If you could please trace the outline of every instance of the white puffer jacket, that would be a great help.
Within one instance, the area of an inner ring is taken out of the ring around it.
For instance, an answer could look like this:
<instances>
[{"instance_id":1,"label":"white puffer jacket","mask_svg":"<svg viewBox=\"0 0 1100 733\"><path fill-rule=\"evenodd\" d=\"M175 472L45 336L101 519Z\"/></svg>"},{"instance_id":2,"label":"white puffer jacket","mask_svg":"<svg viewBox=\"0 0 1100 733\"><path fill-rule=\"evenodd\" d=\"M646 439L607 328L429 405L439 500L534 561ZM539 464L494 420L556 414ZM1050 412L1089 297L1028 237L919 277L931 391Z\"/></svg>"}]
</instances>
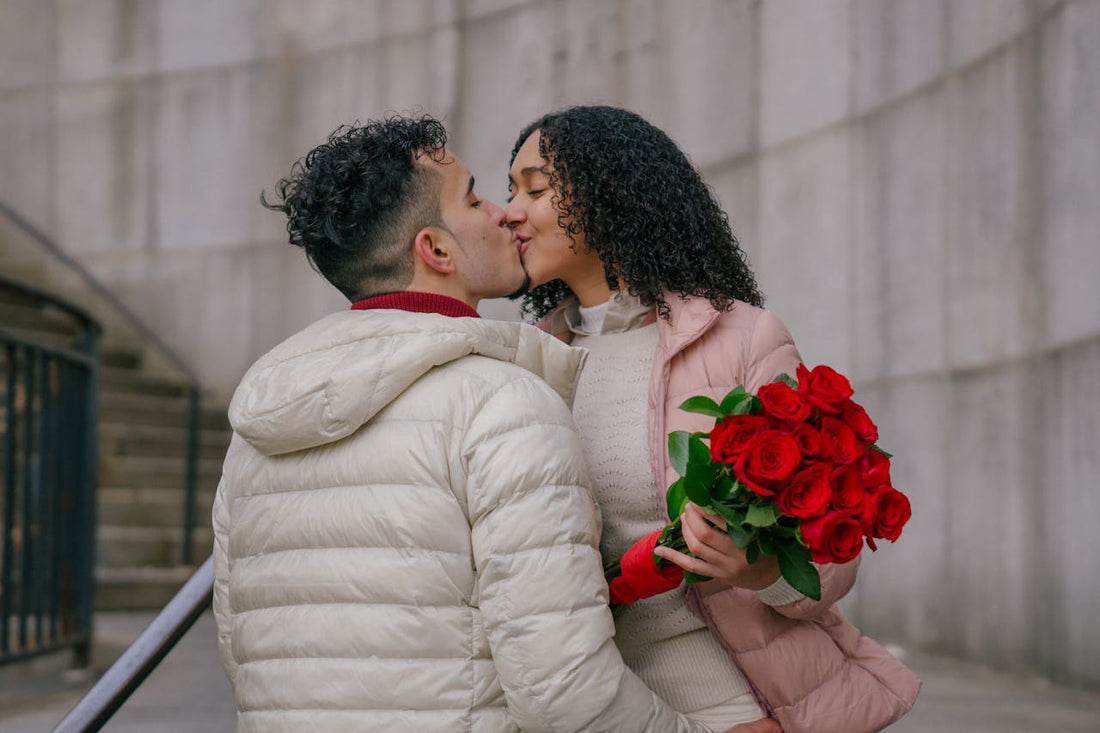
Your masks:
<instances>
[{"instance_id":1,"label":"white puffer jacket","mask_svg":"<svg viewBox=\"0 0 1100 733\"><path fill-rule=\"evenodd\" d=\"M598 548L598 519L568 407L584 355L523 324L387 310L335 313L295 335L261 358L246 374L230 405L234 433L214 505L215 606L223 664L234 687L241 731L319 731L704 730L668 708L625 668L616 647Z\"/></svg>"}]
</instances>

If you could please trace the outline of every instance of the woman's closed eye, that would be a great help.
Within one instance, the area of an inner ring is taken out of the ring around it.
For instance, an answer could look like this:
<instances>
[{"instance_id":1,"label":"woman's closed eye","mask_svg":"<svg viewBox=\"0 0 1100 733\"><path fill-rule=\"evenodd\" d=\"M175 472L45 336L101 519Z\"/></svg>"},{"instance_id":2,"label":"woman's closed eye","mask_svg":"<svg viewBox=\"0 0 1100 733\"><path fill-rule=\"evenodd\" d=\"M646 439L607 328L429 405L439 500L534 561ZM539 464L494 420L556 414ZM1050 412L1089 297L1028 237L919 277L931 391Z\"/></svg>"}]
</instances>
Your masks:
<instances>
[{"instance_id":1,"label":"woman's closed eye","mask_svg":"<svg viewBox=\"0 0 1100 733\"><path fill-rule=\"evenodd\" d=\"M546 191L545 187L540 189L531 190L526 192L527 196L531 198L536 198L540 195ZM512 193L506 198L506 203L511 203L519 193Z\"/></svg>"}]
</instances>

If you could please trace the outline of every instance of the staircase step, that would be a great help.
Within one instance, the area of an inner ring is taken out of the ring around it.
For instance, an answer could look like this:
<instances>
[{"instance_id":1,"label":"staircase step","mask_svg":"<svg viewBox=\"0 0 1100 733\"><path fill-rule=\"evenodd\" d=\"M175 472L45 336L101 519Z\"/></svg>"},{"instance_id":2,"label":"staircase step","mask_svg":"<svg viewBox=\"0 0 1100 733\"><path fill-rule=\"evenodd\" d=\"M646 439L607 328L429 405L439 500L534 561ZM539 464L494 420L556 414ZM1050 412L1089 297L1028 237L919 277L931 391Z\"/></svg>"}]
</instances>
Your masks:
<instances>
[{"instance_id":1,"label":"staircase step","mask_svg":"<svg viewBox=\"0 0 1100 733\"><path fill-rule=\"evenodd\" d=\"M7 329L17 328L38 331L53 334L59 334L71 337L77 333L80 329L74 318L55 309L35 303L19 302L13 302L9 300L0 300L0 324Z\"/></svg>"},{"instance_id":2,"label":"staircase step","mask_svg":"<svg viewBox=\"0 0 1100 733\"><path fill-rule=\"evenodd\" d=\"M100 344L100 367L110 367L128 369L139 369L144 361L144 351L140 345L121 342L108 341Z\"/></svg>"},{"instance_id":3,"label":"staircase step","mask_svg":"<svg viewBox=\"0 0 1100 733\"><path fill-rule=\"evenodd\" d=\"M94 604L97 611L142 610L159 610L167 603L192 575L197 567L186 565L172 565L164 567L147 566L125 567L97 567L95 572L96 586Z\"/></svg>"},{"instance_id":4,"label":"staircase step","mask_svg":"<svg viewBox=\"0 0 1100 733\"><path fill-rule=\"evenodd\" d=\"M168 566L179 562L182 542L182 527L136 527L99 524L96 533L96 563L98 567ZM214 539L211 527L199 524L195 527L192 539L195 548L210 548ZM209 552L196 552L205 556Z\"/></svg>"},{"instance_id":5,"label":"staircase step","mask_svg":"<svg viewBox=\"0 0 1100 733\"><path fill-rule=\"evenodd\" d=\"M187 452L188 430L183 427L126 424L113 422L101 423L98 432L101 452L117 455L132 455L182 457ZM198 430L198 458L219 459L224 458L231 436L228 430Z\"/></svg>"},{"instance_id":6,"label":"staircase step","mask_svg":"<svg viewBox=\"0 0 1100 733\"><path fill-rule=\"evenodd\" d=\"M188 400L183 397L159 396L114 392L105 389L100 395L100 422L145 425L186 426L189 407ZM228 420L224 405L213 406L204 401L200 409L200 426L204 428L219 429L229 429Z\"/></svg>"},{"instance_id":7,"label":"staircase step","mask_svg":"<svg viewBox=\"0 0 1100 733\"><path fill-rule=\"evenodd\" d=\"M185 475L184 459L180 458L168 458L162 457L101 455L100 460L98 485L125 488L161 488L165 489L182 488ZM205 458L197 461L197 486L199 491L215 489L220 476L223 460L219 458Z\"/></svg>"},{"instance_id":8,"label":"staircase step","mask_svg":"<svg viewBox=\"0 0 1100 733\"><path fill-rule=\"evenodd\" d=\"M97 520L100 525L111 526L178 527L182 525L184 513L184 498L182 489L126 488L101 488L97 489ZM214 492L208 491L196 492L194 509L195 527L209 526Z\"/></svg>"},{"instance_id":9,"label":"staircase step","mask_svg":"<svg viewBox=\"0 0 1100 733\"><path fill-rule=\"evenodd\" d=\"M100 385L104 392L128 394L139 394L145 396L187 397L190 387L182 378L176 378L166 375L151 374L144 371L108 366L103 366L100 370Z\"/></svg>"},{"instance_id":10,"label":"staircase step","mask_svg":"<svg viewBox=\"0 0 1100 733\"><path fill-rule=\"evenodd\" d=\"M13 325L0 321L0 330L18 339L50 347L73 350L77 350L76 337L71 331L70 333L47 331L39 328Z\"/></svg>"},{"instance_id":11,"label":"staircase step","mask_svg":"<svg viewBox=\"0 0 1100 733\"><path fill-rule=\"evenodd\" d=\"M191 402L189 383L171 372L127 323L108 313L102 315L103 335L99 343L98 437L99 447L96 544L96 609L156 609L162 607L192 574L194 566L180 564L183 535L185 463ZM224 405L205 398L200 401L197 468L192 559L199 560L209 555L212 539L210 513L226 450L232 436ZM73 349L79 332L78 324L62 311L16 292L0 289L0 329L27 341Z\"/></svg>"}]
</instances>

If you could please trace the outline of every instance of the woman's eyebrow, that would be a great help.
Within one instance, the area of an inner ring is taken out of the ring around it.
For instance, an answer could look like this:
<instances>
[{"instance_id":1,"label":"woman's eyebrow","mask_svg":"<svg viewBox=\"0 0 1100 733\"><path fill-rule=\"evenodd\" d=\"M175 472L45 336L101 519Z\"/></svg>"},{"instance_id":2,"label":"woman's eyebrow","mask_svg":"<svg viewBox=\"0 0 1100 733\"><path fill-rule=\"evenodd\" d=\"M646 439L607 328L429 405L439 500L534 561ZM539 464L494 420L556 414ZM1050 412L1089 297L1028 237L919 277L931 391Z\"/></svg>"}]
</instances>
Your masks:
<instances>
[{"instance_id":1,"label":"woman's eyebrow","mask_svg":"<svg viewBox=\"0 0 1100 733\"><path fill-rule=\"evenodd\" d=\"M540 166L529 166L520 170L518 176L520 178L526 178L537 173L549 177L550 173L545 164ZM508 183L509 189L514 185L515 179L510 172L508 178Z\"/></svg>"},{"instance_id":2,"label":"woman's eyebrow","mask_svg":"<svg viewBox=\"0 0 1100 733\"><path fill-rule=\"evenodd\" d=\"M521 177L526 177L538 173L545 175L549 175L549 171L545 165L539 166L529 166L521 169L520 174Z\"/></svg>"}]
</instances>

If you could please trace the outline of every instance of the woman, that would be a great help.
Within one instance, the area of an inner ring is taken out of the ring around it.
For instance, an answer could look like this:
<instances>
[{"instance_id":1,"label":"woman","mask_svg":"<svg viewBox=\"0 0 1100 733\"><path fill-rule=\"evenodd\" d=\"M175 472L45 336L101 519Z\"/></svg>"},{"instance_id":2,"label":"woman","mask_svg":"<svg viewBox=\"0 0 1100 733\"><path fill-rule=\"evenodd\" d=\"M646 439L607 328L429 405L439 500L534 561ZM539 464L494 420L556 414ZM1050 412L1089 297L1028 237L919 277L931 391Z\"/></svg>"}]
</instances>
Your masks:
<instances>
[{"instance_id":1,"label":"woman","mask_svg":"<svg viewBox=\"0 0 1100 733\"><path fill-rule=\"evenodd\" d=\"M607 558L619 558L634 541L666 525L664 491L676 477L667 457L666 436L672 429L706 430L708 419L676 409L685 398L700 393L719 399L739 383L754 391L783 371L793 374L800 358L785 325L761 307L763 299L726 218L702 178L670 138L635 114L611 107L575 107L541 117L521 132L512 153L507 221L516 234L533 288L523 304L544 329L590 352L573 407L605 525L601 548ZM914 701L920 681L886 651L842 619L832 604L852 587L858 562L821 567L822 601L805 598L782 580L773 557L751 564L726 535L724 523L690 504L683 518L684 536L694 558L663 547L657 553L686 569L715 580L616 608L616 638L627 664L658 694L690 717L718 729L772 715L789 731L875 731L903 715Z\"/></svg>"}]
</instances>

